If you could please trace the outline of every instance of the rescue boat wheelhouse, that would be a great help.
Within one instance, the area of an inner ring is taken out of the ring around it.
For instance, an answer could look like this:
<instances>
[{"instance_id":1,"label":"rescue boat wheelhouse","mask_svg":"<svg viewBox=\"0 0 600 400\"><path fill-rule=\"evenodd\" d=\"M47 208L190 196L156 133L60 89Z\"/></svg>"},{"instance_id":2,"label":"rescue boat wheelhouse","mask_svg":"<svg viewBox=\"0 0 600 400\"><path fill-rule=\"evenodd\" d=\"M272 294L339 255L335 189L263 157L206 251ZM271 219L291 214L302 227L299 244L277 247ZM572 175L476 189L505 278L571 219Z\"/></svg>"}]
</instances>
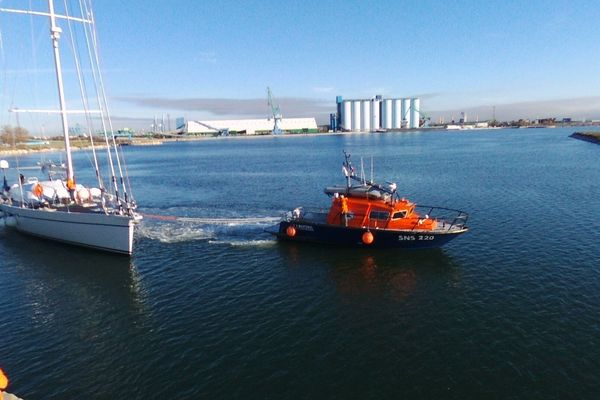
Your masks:
<instances>
[{"instance_id":1,"label":"rescue boat wheelhouse","mask_svg":"<svg viewBox=\"0 0 600 400\"><path fill-rule=\"evenodd\" d=\"M325 193L332 198L330 208L326 210L310 209L299 207L285 214L277 229L270 232L280 239L370 247L425 248L438 247L468 230L466 223L469 216L465 212L441 207L419 206L397 195L395 184L382 185L357 177L350 162L350 155L345 153L343 168L346 179L346 185L325 188ZM356 181L359 185L352 185L352 181Z\"/></svg>"}]
</instances>

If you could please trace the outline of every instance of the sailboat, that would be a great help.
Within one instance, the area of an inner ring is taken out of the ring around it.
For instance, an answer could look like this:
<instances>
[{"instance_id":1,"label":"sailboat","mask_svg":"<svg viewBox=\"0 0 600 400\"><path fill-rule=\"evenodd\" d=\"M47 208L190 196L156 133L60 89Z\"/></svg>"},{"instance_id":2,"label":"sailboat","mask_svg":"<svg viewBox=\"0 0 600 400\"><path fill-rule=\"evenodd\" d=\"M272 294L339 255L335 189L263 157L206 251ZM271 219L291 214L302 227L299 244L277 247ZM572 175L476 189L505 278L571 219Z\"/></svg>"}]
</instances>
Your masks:
<instances>
[{"instance_id":1,"label":"sailboat","mask_svg":"<svg viewBox=\"0 0 600 400\"><path fill-rule=\"evenodd\" d=\"M48 0L48 9L43 11L0 8L0 13L8 13L17 20L27 14L32 19L48 18L50 29L50 45L52 49L58 95L59 110L33 110L13 109L9 111L54 114L60 116L66 159L64 164L43 163L40 173L43 178L25 176L17 168L17 182L9 186L6 177L6 171L10 166L7 160L0 160L0 167L4 174L2 192L0 196L0 212L6 226L13 227L20 232L46 239L120 254L131 255L133 251L134 233L135 227L142 218L136 211L136 203L132 195L129 180L123 173L124 165L123 155L115 140L99 65L94 17L89 0L80 0L78 16L70 15L65 3L64 14L55 13L54 0ZM59 43L64 29L68 29L72 38L73 32L71 24L81 24L84 32L89 66L84 67L75 55L81 53L73 49L75 67L78 77L83 110L67 109ZM90 186L85 186L76 181L77 175L73 165L69 120L72 114L85 114L87 130L97 182ZM101 121L106 161L110 183L106 185L99 164L99 150L93 140L94 124ZM86 87L83 75L83 69L90 70L94 84ZM89 97L95 98L93 102L98 104L98 110L91 109ZM95 97L87 94L89 86L94 86Z\"/></svg>"}]
</instances>

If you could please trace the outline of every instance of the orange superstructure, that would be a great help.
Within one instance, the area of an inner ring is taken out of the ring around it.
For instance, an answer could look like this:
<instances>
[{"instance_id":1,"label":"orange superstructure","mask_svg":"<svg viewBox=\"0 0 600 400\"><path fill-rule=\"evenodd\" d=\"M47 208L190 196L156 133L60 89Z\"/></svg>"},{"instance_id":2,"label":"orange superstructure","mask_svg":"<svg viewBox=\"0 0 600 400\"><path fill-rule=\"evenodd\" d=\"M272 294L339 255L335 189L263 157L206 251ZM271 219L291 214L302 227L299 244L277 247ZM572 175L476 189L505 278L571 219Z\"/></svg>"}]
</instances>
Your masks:
<instances>
[{"instance_id":1,"label":"orange superstructure","mask_svg":"<svg viewBox=\"0 0 600 400\"><path fill-rule=\"evenodd\" d=\"M408 230L434 230L437 225L436 220L432 219L427 215L422 216L415 211L415 204L405 199L394 200L391 196L382 199L374 196L370 198L368 196L362 197L354 197L350 191L347 195L338 196L334 196L327 217L327 223L334 225L344 225L343 206L344 201L346 201L347 207L347 226L352 227Z\"/></svg>"}]
</instances>

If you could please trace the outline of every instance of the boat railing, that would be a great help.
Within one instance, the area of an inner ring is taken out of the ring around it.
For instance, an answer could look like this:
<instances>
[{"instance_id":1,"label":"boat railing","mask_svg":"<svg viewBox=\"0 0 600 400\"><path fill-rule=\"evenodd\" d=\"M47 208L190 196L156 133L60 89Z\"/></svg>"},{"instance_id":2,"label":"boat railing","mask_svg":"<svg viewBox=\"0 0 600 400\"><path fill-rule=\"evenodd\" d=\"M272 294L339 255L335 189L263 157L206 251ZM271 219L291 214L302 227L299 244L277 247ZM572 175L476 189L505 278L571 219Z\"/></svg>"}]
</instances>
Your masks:
<instances>
[{"instance_id":1,"label":"boat railing","mask_svg":"<svg viewBox=\"0 0 600 400\"><path fill-rule=\"evenodd\" d=\"M425 219L432 219L438 222L438 230L447 231L461 230L465 228L468 218L468 214L462 211L442 207L430 206L416 206L418 216L412 216L404 217L404 220L408 222L407 230L419 231L423 229L423 224ZM382 218L377 218L377 214L373 215L373 212L365 213L350 211L347 217L350 220L355 220L362 221L361 226L372 229L388 229L390 223L389 214L385 213L380 214ZM343 215L340 213L338 218L342 219Z\"/></svg>"},{"instance_id":2,"label":"boat railing","mask_svg":"<svg viewBox=\"0 0 600 400\"><path fill-rule=\"evenodd\" d=\"M435 206L417 205L415 208L421 216L425 216L427 218L434 219L439 222L441 222L445 225L447 230L458 229L462 229L466 227L468 216L466 212L459 210Z\"/></svg>"},{"instance_id":3,"label":"boat railing","mask_svg":"<svg viewBox=\"0 0 600 400\"><path fill-rule=\"evenodd\" d=\"M418 205L417 204L416 209L419 215L414 217L407 217L408 220L414 221L410 230L420 230L424 219L432 219L440 223L444 231L460 230L466 228L468 218L468 214L462 211L443 207ZM291 211L286 212L281 218L287 222L298 221L296 222L307 221L321 223L326 223L329 210L322 208L313 208L299 207ZM350 220L356 220L363 221L364 226L370 228L380 228L384 229L388 228L389 222L389 217L382 219L373 218L372 213L366 214L354 211L350 211L347 217ZM341 212L339 217L343 218Z\"/></svg>"},{"instance_id":4,"label":"boat railing","mask_svg":"<svg viewBox=\"0 0 600 400\"><path fill-rule=\"evenodd\" d=\"M317 222L325 222L328 214L328 210L324 208L297 207L294 210L286 212L283 216L283 220L290 222L291 221L305 220Z\"/></svg>"}]
</instances>

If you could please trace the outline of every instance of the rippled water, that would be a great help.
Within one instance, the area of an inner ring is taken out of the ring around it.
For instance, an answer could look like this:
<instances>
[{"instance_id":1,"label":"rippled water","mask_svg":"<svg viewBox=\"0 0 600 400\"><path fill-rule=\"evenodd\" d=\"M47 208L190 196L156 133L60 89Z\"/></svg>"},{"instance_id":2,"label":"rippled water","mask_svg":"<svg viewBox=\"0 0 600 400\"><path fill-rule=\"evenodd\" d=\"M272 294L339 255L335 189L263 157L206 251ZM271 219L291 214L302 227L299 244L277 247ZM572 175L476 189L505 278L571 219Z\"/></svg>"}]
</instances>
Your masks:
<instances>
[{"instance_id":1,"label":"rippled water","mask_svg":"<svg viewBox=\"0 0 600 400\"><path fill-rule=\"evenodd\" d=\"M129 169L143 213L150 215L140 227L132 260L27 238L0 226L0 365L11 378L11 391L27 399L125 398L339 398L597 398L600 394L600 261L598 249L600 204L600 146L568 138L571 131L560 129L473 131L308 137L275 137L215 140L126 149ZM397 180L400 193L418 202L469 211L471 231L439 250L409 251L359 250L274 242L264 231L283 211L301 205L326 206L323 186L342 182L341 167L343 149L352 153L357 167L363 155L368 176L371 155L377 180ZM185 217L178 221L158 220L155 215ZM84 153L77 153L77 164L88 163Z\"/></svg>"}]
</instances>

